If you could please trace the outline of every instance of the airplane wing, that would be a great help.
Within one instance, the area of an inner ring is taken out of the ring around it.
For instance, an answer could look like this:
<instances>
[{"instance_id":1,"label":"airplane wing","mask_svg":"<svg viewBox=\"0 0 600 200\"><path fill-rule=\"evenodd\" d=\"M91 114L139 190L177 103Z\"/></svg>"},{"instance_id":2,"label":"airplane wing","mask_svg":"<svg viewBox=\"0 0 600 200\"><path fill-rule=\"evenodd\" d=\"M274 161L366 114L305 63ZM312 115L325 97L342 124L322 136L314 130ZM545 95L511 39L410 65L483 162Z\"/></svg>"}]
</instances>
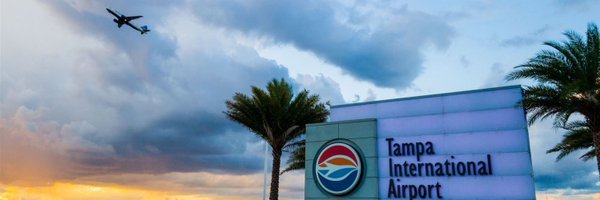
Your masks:
<instances>
[{"instance_id":1,"label":"airplane wing","mask_svg":"<svg viewBox=\"0 0 600 200\"><path fill-rule=\"evenodd\" d=\"M107 8L106 9L107 11L113 15L118 18L122 17L113 11Z\"/></svg>"},{"instance_id":2,"label":"airplane wing","mask_svg":"<svg viewBox=\"0 0 600 200\"><path fill-rule=\"evenodd\" d=\"M129 16L125 17L125 18L129 21L143 17L144 16Z\"/></svg>"},{"instance_id":3,"label":"airplane wing","mask_svg":"<svg viewBox=\"0 0 600 200\"><path fill-rule=\"evenodd\" d=\"M126 23L127 25L134 29L138 31L143 32L140 28L130 23Z\"/></svg>"}]
</instances>

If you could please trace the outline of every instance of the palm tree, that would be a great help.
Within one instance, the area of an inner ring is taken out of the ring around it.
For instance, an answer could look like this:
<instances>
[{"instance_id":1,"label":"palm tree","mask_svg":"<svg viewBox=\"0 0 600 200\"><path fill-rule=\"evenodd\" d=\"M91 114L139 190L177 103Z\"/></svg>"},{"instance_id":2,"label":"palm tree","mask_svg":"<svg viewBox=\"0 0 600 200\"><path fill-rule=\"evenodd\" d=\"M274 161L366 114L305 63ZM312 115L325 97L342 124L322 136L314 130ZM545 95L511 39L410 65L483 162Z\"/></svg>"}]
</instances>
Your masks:
<instances>
[{"instance_id":1,"label":"palm tree","mask_svg":"<svg viewBox=\"0 0 600 200\"><path fill-rule=\"evenodd\" d=\"M286 172L296 170L305 169L305 146L306 142L304 138L302 140L290 144L286 146L286 149L290 149L291 151L291 155L289 159L287 161L288 167L284 169L281 173L282 174Z\"/></svg>"},{"instance_id":2,"label":"palm tree","mask_svg":"<svg viewBox=\"0 0 600 200\"><path fill-rule=\"evenodd\" d=\"M529 114L529 123L549 117L555 117L555 127L564 128L568 130L562 142L547 152L560 152L557 161L566 155L579 149L583 150L590 149L593 153L588 152L581 157L583 159L595 157L598 169L600 173L600 38L597 26L591 22L587 28L585 42L581 35L569 30L563 34L569 39L562 42L550 41L543 43L554 50L541 50L535 57L531 58L524 64L517 66L514 71L506 76L507 81L525 78L537 81L537 85L524 87L524 95L523 106ZM574 114L582 116L585 120L572 122L568 121Z\"/></svg>"},{"instance_id":3,"label":"palm tree","mask_svg":"<svg viewBox=\"0 0 600 200\"><path fill-rule=\"evenodd\" d=\"M312 123L324 122L329 114L325 104L321 103L318 95L310 95L306 89L294 96L292 88L284 79L279 80L273 79L267 86L267 91L262 90L256 86L252 86L252 97L241 93L237 93L233 96L233 100L226 100L227 111L224 112L229 119L247 127L252 132L266 141L270 144L273 158L271 180L270 194L269 199L274 200L278 199L280 168L281 157L284 149L289 143L298 140L301 135L305 133L305 124Z\"/></svg>"}]
</instances>

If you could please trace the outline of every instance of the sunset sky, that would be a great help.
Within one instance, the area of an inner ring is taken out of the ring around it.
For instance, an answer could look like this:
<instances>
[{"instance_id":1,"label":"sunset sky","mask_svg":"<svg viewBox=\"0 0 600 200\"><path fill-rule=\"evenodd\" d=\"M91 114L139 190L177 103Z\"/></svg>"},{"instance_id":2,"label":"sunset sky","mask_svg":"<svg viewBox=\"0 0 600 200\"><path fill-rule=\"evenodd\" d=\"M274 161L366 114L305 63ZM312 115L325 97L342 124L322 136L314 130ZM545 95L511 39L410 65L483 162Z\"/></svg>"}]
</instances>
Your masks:
<instances>
[{"instance_id":1,"label":"sunset sky","mask_svg":"<svg viewBox=\"0 0 600 200\"><path fill-rule=\"evenodd\" d=\"M227 120L224 114L225 102L237 92L249 93L251 85L263 87L273 78L284 78L293 83L295 90L306 89L334 105L349 103L522 84L530 82L506 82L502 77L546 46L541 45L544 40L565 40L562 32L569 30L584 34L588 22L600 23L600 3L593 0L503 1L365 1L359 0L307 1L210 1L157 1L1 0L0 8L0 200L11 199L262 199L264 142L241 126ZM531 150L537 195L541 199L600 199L600 184L594 160L584 162L578 159L580 151L555 163L555 155L544 152L561 140L563 130L552 128L552 121L548 120L529 126ZM304 191L304 171L298 171L282 175L280 194L281 199L302 199ZM132 23L147 26L152 30L146 36L126 26L118 28L104 8L112 8L126 15L144 15Z\"/></svg>"}]
</instances>

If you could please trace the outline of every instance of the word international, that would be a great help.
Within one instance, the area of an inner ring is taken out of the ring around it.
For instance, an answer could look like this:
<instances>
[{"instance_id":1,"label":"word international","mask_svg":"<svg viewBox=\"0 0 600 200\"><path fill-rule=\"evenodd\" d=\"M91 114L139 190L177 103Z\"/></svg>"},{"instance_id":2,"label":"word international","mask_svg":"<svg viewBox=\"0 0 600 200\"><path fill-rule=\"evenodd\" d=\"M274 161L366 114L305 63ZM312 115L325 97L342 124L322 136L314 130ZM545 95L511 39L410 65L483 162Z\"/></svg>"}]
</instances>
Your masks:
<instances>
[{"instance_id":1,"label":"word international","mask_svg":"<svg viewBox=\"0 0 600 200\"><path fill-rule=\"evenodd\" d=\"M399 177L421 177L425 176L429 177L478 176L489 176L493 175L491 154L487 154L485 159L474 161L461 161L455 160L455 156L451 155L449 159L442 161L421 162L421 157L435 155L434 144L429 141L425 142L407 143L396 143L393 138L386 138L388 147L389 161L389 173L390 177L388 189L388 198L397 198L401 199L432 198L443 199L441 191L443 187L439 182L428 184L403 184ZM393 157L404 157L407 156L416 156L416 162L411 162L407 161L401 162L394 162Z\"/></svg>"}]
</instances>

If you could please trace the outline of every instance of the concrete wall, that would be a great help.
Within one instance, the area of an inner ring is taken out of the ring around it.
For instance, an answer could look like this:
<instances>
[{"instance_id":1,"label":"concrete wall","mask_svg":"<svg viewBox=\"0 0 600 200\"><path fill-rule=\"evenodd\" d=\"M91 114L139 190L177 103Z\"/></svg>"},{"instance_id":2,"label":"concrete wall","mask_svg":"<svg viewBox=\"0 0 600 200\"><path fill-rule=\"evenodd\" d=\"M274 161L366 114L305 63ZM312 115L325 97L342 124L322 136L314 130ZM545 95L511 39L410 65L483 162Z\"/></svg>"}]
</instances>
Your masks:
<instances>
[{"instance_id":1,"label":"concrete wall","mask_svg":"<svg viewBox=\"0 0 600 200\"><path fill-rule=\"evenodd\" d=\"M306 146L305 195L305 199L378 199L377 144L377 140L376 119L366 119L364 120L356 120L315 124L307 125L306 138ZM340 138L344 138L357 145L357 150L361 153L364 160L363 178L355 190L348 194L343 196L337 196L329 194L321 190L317 185L314 179L314 160L319 149L328 142Z\"/></svg>"}]
</instances>

